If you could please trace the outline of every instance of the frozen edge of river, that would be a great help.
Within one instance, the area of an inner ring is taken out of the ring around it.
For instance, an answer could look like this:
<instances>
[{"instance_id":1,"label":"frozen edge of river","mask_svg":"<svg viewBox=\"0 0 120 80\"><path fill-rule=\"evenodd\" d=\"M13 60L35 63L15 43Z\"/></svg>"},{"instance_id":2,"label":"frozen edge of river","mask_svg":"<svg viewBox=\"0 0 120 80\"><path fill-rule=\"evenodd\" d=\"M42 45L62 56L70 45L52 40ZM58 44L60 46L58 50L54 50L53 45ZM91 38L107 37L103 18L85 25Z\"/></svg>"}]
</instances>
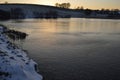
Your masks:
<instances>
[{"instance_id":1,"label":"frozen edge of river","mask_svg":"<svg viewBox=\"0 0 120 80\"><path fill-rule=\"evenodd\" d=\"M2 33L5 31L5 27L2 25L0 25L0 66L1 64L0 69L0 79L3 80L42 80L42 76L38 74L35 67L36 67L37 63L35 62L27 56L26 52L25 52L21 49L16 46L15 44L11 43L9 39L7 37L5 33Z\"/></svg>"}]
</instances>

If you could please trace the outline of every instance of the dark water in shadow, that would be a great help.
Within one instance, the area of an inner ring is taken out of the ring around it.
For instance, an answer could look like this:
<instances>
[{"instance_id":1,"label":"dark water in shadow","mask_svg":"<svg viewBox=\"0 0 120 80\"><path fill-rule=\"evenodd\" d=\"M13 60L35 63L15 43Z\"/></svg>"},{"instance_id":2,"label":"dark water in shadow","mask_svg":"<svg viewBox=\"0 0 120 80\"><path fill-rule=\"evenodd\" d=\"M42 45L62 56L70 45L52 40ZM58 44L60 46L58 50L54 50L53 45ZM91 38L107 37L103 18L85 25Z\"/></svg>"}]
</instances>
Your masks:
<instances>
[{"instance_id":1,"label":"dark water in shadow","mask_svg":"<svg viewBox=\"0 0 120 80\"><path fill-rule=\"evenodd\" d=\"M80 19L73 18L71 19L46 19L48 20L42 19L37 19L31 20L33 19L24 20L24 22L20 23L12 22L14 21L2 22L2 23L12 28L20 31L25 32L29 35L22 45L24 49L28 50L30 56L38 63L40 71L44 78L44 80L120 80L120 20L89 19Z\"/></svg>"}]
</instances>

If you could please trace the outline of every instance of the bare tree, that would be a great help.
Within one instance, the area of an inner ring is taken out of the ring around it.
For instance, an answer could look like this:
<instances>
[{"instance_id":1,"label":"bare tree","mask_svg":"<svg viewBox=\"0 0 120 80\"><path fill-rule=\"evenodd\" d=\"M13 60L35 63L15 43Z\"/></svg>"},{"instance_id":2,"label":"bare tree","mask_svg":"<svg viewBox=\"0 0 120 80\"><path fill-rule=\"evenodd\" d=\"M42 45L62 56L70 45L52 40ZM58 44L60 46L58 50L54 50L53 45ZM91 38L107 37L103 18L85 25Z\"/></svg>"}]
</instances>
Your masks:
<instances>
[{"instance_id":1,"label":"bare tree","mask_svg":"<svg viewBox=\"0 0 120 80\"><path fill-rule=\"evenodd\" d=\"M57 7L64 8L68 8L66 9L70 8L71 4L69 3L60 3L62 4L56 3L55 6Z\"/></svg>"},{"instance_id":2,"label":"bare tree","mask_svg":"<svg viewBox=\"0 0 120 80\"><path fill-rule=\"evenodd\" d=\"M58 7L59 7L59 3L56 3L55 6Z\"/></svg>"}]
</instances>

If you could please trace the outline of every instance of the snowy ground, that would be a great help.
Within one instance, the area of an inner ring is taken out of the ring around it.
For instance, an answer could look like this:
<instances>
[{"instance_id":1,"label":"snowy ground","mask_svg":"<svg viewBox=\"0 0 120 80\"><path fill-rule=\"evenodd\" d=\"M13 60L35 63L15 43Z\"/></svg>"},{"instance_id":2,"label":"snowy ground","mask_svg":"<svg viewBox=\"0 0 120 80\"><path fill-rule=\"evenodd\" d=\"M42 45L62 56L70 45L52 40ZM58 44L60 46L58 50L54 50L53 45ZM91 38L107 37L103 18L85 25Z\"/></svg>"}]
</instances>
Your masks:
<instances>
[{"instance_id":1,"label":"snowy ground","mask_svg":"<svg viewBox=\"0 0 120 80\"><path fill-rule=\"evenodd\" d=\"M4 30L4 27L2 26L0 26L0 80L42 80L42 76L37 73L35 68L36 64L33 60L28 57L24 51L19 48L15 45L11 43L5 34L3 34Z\"/></svg>"}]
</instances>

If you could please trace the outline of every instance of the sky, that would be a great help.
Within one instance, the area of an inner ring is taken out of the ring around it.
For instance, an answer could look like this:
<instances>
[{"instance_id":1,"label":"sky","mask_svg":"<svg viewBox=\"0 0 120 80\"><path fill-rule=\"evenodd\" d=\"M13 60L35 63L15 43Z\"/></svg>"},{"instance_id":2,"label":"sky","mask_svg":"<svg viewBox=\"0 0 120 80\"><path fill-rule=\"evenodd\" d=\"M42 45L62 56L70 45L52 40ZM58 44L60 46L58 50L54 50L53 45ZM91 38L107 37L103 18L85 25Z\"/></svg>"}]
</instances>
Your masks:
<instances>
[{"instance_id":1,"label":"sky","mask_svg":"<svg viewBox=\"0 0 120 80\"><path fill-rule=\"evenodd\" d=\"M28 3L39 4L46 5L50 5L54 6L56 2L57 3L62 3L67 2L71 3L71 8L74 8L78 6L83 6L84 8L95 9L103 9L101 8L110 9L120 9L120 0L0 0L1 3L8 1L6 2L11 3Z\"/></svg>"}]
</instances>

